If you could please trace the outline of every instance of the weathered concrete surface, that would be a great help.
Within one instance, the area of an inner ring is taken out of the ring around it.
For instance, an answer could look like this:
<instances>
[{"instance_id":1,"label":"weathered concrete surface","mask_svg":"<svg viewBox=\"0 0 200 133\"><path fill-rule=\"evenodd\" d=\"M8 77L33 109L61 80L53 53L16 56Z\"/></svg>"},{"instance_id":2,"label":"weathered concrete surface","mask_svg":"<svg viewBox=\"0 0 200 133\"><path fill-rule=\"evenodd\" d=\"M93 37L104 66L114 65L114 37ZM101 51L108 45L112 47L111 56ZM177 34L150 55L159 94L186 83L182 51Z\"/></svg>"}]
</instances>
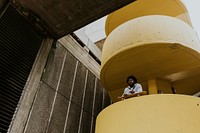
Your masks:
<instances>
[{"instance_id":1,"label":"weathered concrete surface","mask_svg":"<svg viewBox=\"0 0 200 133\"><path fill-rule=\"evenodd\" d=\"M35 21L38 21L38 19L41 19L43 25L54 37L59 38L72 32L94 21L114 11L136 0L83 0L56 0L58 1L52 0L17 0L14 2L17 7L21 6L23 7L19 9L21 10L25 10L32 14L36 17Z\"/></svg>"}]
</instances>

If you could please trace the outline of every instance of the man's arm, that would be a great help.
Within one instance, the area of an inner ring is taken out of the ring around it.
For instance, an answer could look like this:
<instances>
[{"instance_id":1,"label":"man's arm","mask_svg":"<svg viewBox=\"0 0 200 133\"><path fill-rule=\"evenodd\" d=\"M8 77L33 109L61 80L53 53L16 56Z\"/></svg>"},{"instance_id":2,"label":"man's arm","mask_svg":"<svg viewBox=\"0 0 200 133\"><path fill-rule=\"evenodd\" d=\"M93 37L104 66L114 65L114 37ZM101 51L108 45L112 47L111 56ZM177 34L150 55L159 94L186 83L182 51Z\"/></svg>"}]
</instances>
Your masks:
<instances>
[{"instance_id":1,"label":"man's arm","mask_svg":"<svg viewBox=\"0 0 200 133\"><path fill-rule=\"evenodd\" d=\"M134 93L139 93L143 91L142 88L142 87L138 82L136 86L134 89Z\"/></svg>"},{"instance_id":2,"label":"man's arm","mask_svg":"<svg viewBox=\"0 0 200 133\"><path fill-rule=\"evenodd\" d=\"M123 98L126 94L127 96L127 88L125 88L123 93L122 96Z\"/></svg>"}]
</instances>

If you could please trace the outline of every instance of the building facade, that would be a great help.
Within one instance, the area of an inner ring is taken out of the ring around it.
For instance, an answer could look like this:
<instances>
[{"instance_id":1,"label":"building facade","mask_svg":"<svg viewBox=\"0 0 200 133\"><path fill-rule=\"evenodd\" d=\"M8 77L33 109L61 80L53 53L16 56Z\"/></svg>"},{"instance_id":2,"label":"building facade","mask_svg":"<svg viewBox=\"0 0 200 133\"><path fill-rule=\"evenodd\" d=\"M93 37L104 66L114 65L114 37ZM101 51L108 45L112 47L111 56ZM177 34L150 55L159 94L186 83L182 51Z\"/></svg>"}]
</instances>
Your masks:
<instances>
[{"instance_id":1,"label":"building facade","mask_svg":"<svg viewBox=\"0 0 200 133\"><path fill-rule=\"evenodd\" d=\"M46 132L57 133L61 132L70 133L94 133L96 118L99 112L104 108L108 106L111 102L106 90L101 85L99 77L100 66L87 50L76 41L73 36L69 35L59 40L55 41L54 39L39 32L11 5L9 5L3 14L0 21L1 29L1 57L1 101L0 132L4 133L8 132L13 133L42 133Z\"/></svg>"},{"instance_id":2,"label":"building facade","mask_svg":"<svg viewBox=\"0 0 200 133\"><path fill-rule=\"evenodd\" d=\"M195 32L186 6L179 0L140 0L136 1L130 0L117 0L105 8L98 6L93 11L90 5L98 5L104 3L100 1L93 1L85 2L86 7L94 14L83 17L92 20L97 19L96 13L99 17L131 2L134 2L110 14L107 19L106 26L106 31L107 37L103 47L103 53L101 63L95 59L94 53L87 49L85 49L83 44L71 34L64 36L71 31L80 28L81 22L86 24L85 18L83 22L77 16L84 10L84 16L87 9L74 4L71 7L63 1L56 3L49 1L33 1L15 0L7 1L3 0L0 4L0 18L1 34L0 38L1 50L1 70L0 79L1 83L0 96L1 103L0 116L0 132L19 133L101 133L152 133L159 132L174 133L178 132L185 133L199 133L200 114L200 99L192 96L200 91L200 45L199 38ZM126 84L126 77L133 74L135 75L148 95L121 101L117 97L121 95ZM105 1L105 5L111 1ZM70 28L65 26L71 24ZM110 105L111 101L116 103ZM75 15L77 19L72 19ZM71 4L75 1L69 1ZM99 15L102 10L103 14ZM64 31L69 28L68 32ZM79 25L75 29L75 25Z\"/></svg>"},{"instance_id":3,"label":"building facade","mask_svg":"<svg viewBox=\"0 0 200 133\"><path fill-rule=\"evenodd\" d=\"M119 133L123 132L130 133L173 133L177 132L186 133L190 132L195 133L200 132L200 127L198 127L200 110L199 106L200 102L199 98L192 96L200 91L200 86L199 82L200 78L200 41L191 22L189 13L183 2L179 0L138 0L108 15L106 23L106 31L107 37L104 44L102 56L101 77L102 84L106 89L111 97L112 101L116 102L104 110L98 115L96 133ZM148 95L117 102L119 101L118 97L122 95L123 91L126 86L126 78L131 75L135 75L140 83L142 84L143 90L148 92Z\"/></svg>"}]
</instances>

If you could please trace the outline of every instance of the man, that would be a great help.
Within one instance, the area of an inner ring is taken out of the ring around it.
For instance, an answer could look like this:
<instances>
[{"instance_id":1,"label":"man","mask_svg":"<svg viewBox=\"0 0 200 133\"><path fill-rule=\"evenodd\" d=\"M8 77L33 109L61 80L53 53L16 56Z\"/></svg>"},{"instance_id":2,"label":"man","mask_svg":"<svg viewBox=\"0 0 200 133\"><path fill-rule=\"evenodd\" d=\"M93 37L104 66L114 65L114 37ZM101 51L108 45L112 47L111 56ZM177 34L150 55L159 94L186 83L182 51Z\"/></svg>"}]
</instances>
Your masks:
<instances>
[{"instance_id":1,"label":"man","mask_svg":"<svg viewBox=\"0 0 200 133\"><path fill-rule=\"evenodd\" d=\"M127 79L127 81L128 87L124 89L124 92L122 96L124 98L128 96L128 95L135 94L139 93L143 91L142 88L142 87L138 82L137 84L137 80L136 77L132 76L129 76Z\"/></svg>"}]
</instances>

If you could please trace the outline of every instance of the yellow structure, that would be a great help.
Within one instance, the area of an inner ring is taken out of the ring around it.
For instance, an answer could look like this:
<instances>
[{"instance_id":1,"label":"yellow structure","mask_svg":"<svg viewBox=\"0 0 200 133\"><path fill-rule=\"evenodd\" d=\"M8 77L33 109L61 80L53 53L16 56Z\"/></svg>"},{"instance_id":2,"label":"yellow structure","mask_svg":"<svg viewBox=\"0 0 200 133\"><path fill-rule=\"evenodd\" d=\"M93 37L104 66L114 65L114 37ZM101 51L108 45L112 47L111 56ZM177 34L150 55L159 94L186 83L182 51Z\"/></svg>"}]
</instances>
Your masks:
<instances>
[{"instance_id":1,"label":"yellow structure","mask_svg":"<svg viewBox=\"0 0 200 133\"><path fill-rule=\"evenodd\" d=\"M200 90L200 41L192 26L187 10L183 3L179 0L139 0L109 15L106 22L106 31L107 37L104 44L102 58L101 72L100 76L102 84L108 92L113 102L117 102L118 101L117 97L121 95L126 85L126 78L131 75L135 75L140 83L142 84L144 90L151 94L157 94L159 91L168 94L172 94L172 88L174 88L178 94L185 94L190 95L194 94ZM134 133L132 132L139 133L174 133L179 132L184 133L188 132L195 133L199 133L200 129L200 126L197 126L200 121L198 116L199 110L200 99L189 96L169 95L148 95L119 102L112 105L100 113L97 120L96 129L96 133ZM184 115L193 114L190 116L184 117ZM178 121L181 119L185 121ZM166 123L167 127L163 124ZM156 117L158 114L159 118Z\"/></svg>"},{"instance_id":2,"label":"yellow structure","mask_svg":"<svg viewBox=\"0 0 200 133\"><path fill-rule=\"evenodd\" d=\"M96 133L200 133L200 127L199 125L200 121L200 102L199 98L188 96L167 94L163 95L153 95L145 96L129 99L119 102L113 104L102 111L99 115L97 119L96 126Z\"/></svg>"},{"instance_id":3,"label":"yellow structure","mask_svg":"<svg viewBox=\"0 0 200 133\"><path fill-rule=\"evenodd\" d=\"M150 15L162 15L175 17L182 20L191 25L190 18L189 20L188 12L186 8L183 3L179 0L136 0L138 1L134 2L119 10L118 10L111 14L107 17L106 26L105 30L107 35L108 35L117 27L127 21L138 17Z\"/></svg>"}]
</instances>

